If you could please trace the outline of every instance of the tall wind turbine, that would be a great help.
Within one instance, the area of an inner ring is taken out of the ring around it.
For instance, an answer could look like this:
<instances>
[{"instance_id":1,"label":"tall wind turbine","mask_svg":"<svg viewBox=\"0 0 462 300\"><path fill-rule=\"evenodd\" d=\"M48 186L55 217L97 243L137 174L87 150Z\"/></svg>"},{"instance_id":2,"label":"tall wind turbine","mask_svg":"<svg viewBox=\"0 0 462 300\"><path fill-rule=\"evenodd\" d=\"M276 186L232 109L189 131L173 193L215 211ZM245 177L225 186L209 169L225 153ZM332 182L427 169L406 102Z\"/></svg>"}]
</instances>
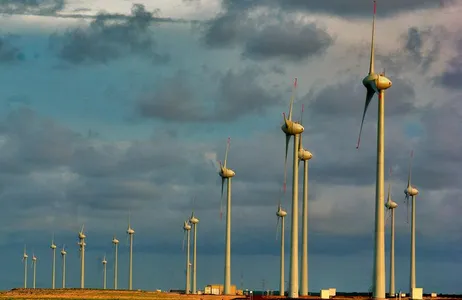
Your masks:
<instances>
[{"instance_id":1,"label":"tall wind turbine","mask_svg":"<svg viewBox=\"0 0 462 300\"><path fill-rule=\"evenodd\" d=\"M23 258L22 260L24 264L24 288L27 288L27 260L28 256L26 252L26 246L24 246Z\"/></svg>"},{"instance_id":2,"label":"tall wind turbine","mask_svg":"<svg viewBox=\"0 0 462 300\"><path fill-rule=\"evenodd\" d=\"M296 87L297 87L297 78L295 78L294 82L292 95L290 101L288 119L283 112L284 124L280 127L285 134L286 138L284 173L284 193L286 189L287 165L287 160L288 148L291 136L294 136L293 161L293 172L292 195L292 200L291 245L290 266L289 289L289 298L298 298L299 294L298 253L298 180L298 156L299 140L300 134L304 131L304 127L299 123L292 120L292 111Z\"/></svg>"},{"instance_id":3,"label":"tall wind turbine","mask_svg":"<svg viewBox=\"0 0 462 300\"><path fill-rule=\"evenodd\" d=\"M284 274L285 270L284 263L285 255L284 251L285 245L285 225L284 218L286 217L287 213L287 212L282 209L281 203L279 203L277 212L276 213L278 220L277 222L281 219L281 243L280 248L281 246L280 253L280 282L279 286L280 296L284 296L285 294L285 288L284 284L285 282ZM279 227L278 224L277 224L277 228Z\"/></svg>"},{"instance_id":4,"label":"tall wind turbine","mask_svg":"<svg viewBox=\"0 0 462 300\"><path fill-rule=\"evenodd\" d=\"M86 244L85 242L86 236L84 233L84 225L82 225L82 228L80 232L78 233L79 243L78 242L80 252L81 272L80 284L80 288L84 289L85 271L85 248Z\"/></svg>"},{"instance_id":5,"label":"tall wind turbine","mask_svg":"<svg viewBox=\"0 0 462 300\"><path fill-rule=\"evenodd\" d=\"M408 183L406 188L404 191L405 195L405 199L408 209L409 207L409 197L412 197L412 202L411 225L411 251L410 256L411 254L410 269L410 282L409 293L412 297L412 291L416 284L415 260L415 227L416 209L416 205L415 198L419 193L418 189L411 185L411 171L412 165L413 151L411 151L409 166L408 177ZM409 213L409 208L407 212Z\"/></svg>"},{"instance_id":6,"label":"tall wind turbine","mask_svg":"<svg viewBox=\"0 0 462 300\"><path fill-rule=\"evenodd\" d=\"M190 235L191 225L187 222L189 221L184 221L183 228L184 232L183 245L183 251L184 249L184 245L185 237L187 242L186 261L186 277L185 294L189 294L190 292Z\"/></svg>"},{"instance_id":7,"label":"tall wind turbine","mask_svg":"<svg viewBox=\"0 0 462 300\"><path fill-rule=\"evenodd\" d=\"M61 253L62 259L62 288L64 289L66 286L66 257L67 253L65 249L65 248L64 244L63 247L60 253Z\"/></svg>"},{"instance_id":8,"label":"tall wind turbine","mask_svg":"<svg viewBox=\"0 0 462 300\"><path fill-rule=\"evenodd\" d=\"M193 261L192 265L193 269L192 290L192 293L195 294L197 293L197 284L196 280L197 272L197 262L196 258L197 244L197 224L199 223L199 219L194 215L194 210L193 210L190 218L189 221L193 228Z\"/></svg>"},{"instance_id":9,"label":"tall wind turbine","mask_svg":"<svg viewBox=\"0 0 462 300\"><path fill-rule=\"evenodd\" d=\"M129 217L127 233L129 235L130 241L129 261L129 279L128 286L129 290L132 290L132 283L133 257L133 236L135 233L134 229L131 227L130 220L130 214Z\"/></svg>"},{"instance_id":10,"label":"tall wind turbine","mask_svg":"<svg viewBox=\"0 0 462 300\"><path fill-rule=\"evenodd\" d=\"M53 255L52 262L52 289L55 289L55 274L56 256L56 246L54 242L54 235L53 233L52 240L50 247L52 250Z\"/></svg>"},{"instance_id":11,"label":"tall wind turbine","mask_svg":"<svg viewBox=\"0 0 462 300\"><path fill-rule=\"evenodd\" d=\"M299 160L304 162L303 192L302 222L302 260L301 262L302 266L301 281L300 296L307 296L309 291L308 288L308 162L313 156L311 152L303 148L302 141L302 134L300 134L299 150L298 153ZM303 125L303 115L304 107L302 104L302 112L300 124Z\"/></svg>"},{"instance_id":12,"label":"tall wind turbine","mask_svg":"<svg viewBox=\"0 0 462 300\"><path fill-rule=\"evenodd\" d=\"M117 290L118 280L117 278L118 274L118 248L119 240L114 236L113 235L112 243L114 246L114 289Z\"/></svg>"},{"instance_id":13,"label":"tall wind turbine","mask_svg":"<svg viewBox=\"0 0 462 300\"><path fill-rule=\"evenodd\" d=\"M226 219L226 231L225 254L224 281L224 295L231 295L231 179L235 176L235 172L231 169L227 168L227 160L230 144L230 138L228 138L226 151L225 154L225 158L223 164L220 161L220 169L219 174L222 178L221 191L221 198L223 198L223 192L224 182L227 178L227 196Z\"/></svg>"},{"instance_id":14,"label":"tall wind turbine","mask_svg":"<svg viewBox=\"0 0 462 300\"><path fill-rule=\"evenodd\" d=\"M392 83L384 74L377 74L374 70L374 62L375 58L374 51L375 24L376 8L376 1L374 1L374 6L372 26L372 35L369 74L361 81L367 90L366 99L358 138L357 149L360 147L360 139L366 111L375 93L378 93L378 115L377 138L377 159L376 182L375 224L375 233L373 275L373 299L385 299L385 241L384 228L385 224L384 217L384 130L384 112L385 90L391 87Z\"/></svg>"},{"instance_id":15,"label":"tall wind turbine","mask_svg":"<svg viewBox=\"0 0 462 300\"><path fill-rule=\"evenodd\" d=\"M37 258L33 252L32 262L33 270L33 287L35 290L36 286L36 268Z\"/></svg>"},{"instance_id":16,"label":"tall wind turbine","mask_svg":"<svg viewBox=\"0 0 462 300\"><path fill-rule=\"evenodd\" d=\"M103 289L106 289L106 285L107 281L106 279L107 263L106 256L105 254L102 261L103 267Z\"/></svg>"},{"instance_id":17,"label":"tall wind turbine","mask_svg":"<svg viewBox=\"0 0 462 300\"><path fill-rule=\"evenodd\" d=\"M395 225L395 210L399 205L391 199L391 177L388 189L388 194L387 201L384 206L387 208L391 215L391 224L390 247L390 274L389 293L389 297L395 297L395 264L394 247ZM390 174L391 176L391 169Z\"/></svg>"}]
</instances>

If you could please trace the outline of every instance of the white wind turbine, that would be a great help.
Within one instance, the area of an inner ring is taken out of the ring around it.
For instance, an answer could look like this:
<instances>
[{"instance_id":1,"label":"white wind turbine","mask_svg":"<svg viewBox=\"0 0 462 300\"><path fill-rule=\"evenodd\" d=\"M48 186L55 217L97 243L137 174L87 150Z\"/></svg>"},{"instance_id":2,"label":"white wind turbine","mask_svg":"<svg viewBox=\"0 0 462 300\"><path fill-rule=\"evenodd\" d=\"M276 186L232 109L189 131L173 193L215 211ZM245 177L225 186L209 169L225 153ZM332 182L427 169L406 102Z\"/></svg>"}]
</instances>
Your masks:
<instances>
[{"instance_id":1,"label":"white wind turbine","mask_svg":"<svg viewBox=\"0 0 462 300\"><path fill-rule=\"evenodd\" d=\"M114 246L114 289L117 290L118 280L117 275L118 277L118 248L119 240L114 236L113 235L112 243Z\"/></svg>"},{"instance_id":2,"label":"white wind turbine","mask_svg":"<svg viewBox=\"0 0 462 300\"><path fill-rule=\"evenodd\" d=\"M65 249L65 248L64 244L63 247L60 253L61 253L62 259L62 288L64 289L66 286L66 257L67 253Z\"/></svg>"},{"instance_id":3,"label":"white wind turbine","mask_svg":"<svg viewBox=\"0 0 462 300\"><path fill-rule=\"evenodd\" d=\"M230 138L228 138L226 151L225 154L225 158L223 164L220 161L220 169L219 174L222 178L221 191L221 199L223 199L223 192L224 182L226 178L228 180L227 185L227 196L226 219L226 230L225 253L224 281L224 290L223 294L227 295L231 295L231 179L235 176L235 172L231 169L227 168L227 160L230 144Z\"/></svg>"},{"instance_id":4,"label":"white wind turbine","mask_svg":"<svg viewBox=\"0 0 462 300\"><path fill-rule=\"evenodd\" d=\"M302 222L302 258L301 262L302 266L301 281L300 296L307 296L309 291L308 288L308 162L313 156L311 152L303 148L302 142L302 138L303 134L300 134L299 149L298 154L299 160L304 162L303 192ZM302 112L300 124L303 125L303 117L304 105L302 105Z\"/></svg>"},{"instance_id":5,"label":"white wind turbine","mask_svg":"<svg viewBox=\"0 0 462 300\"><path fill-rule=\"evenodd\" d=\"M26 252L26 246L24 246L24 249L23 256L22 260L24 264L24 288L27 288L27 260L28 256Z\"/></svg>"},{"instance_id":6,"label":"white wind turbine","mask_svg":"<svg viewBox=\"0 0 462 300\"><path fill-rule=\"evenodd\" d=\"M199 219L194 215L194 210L193 210L190 218L189 221L193 228L193 262L192 264L193 270L192 289L192 293L195 294L197 293L196 277L197 273L197 262L196 258L197 244L197 224L199 223Z\"/></svg>"},{"instance_id":7,"label":"white wind turbine","mask_svg":"<svg viewBox=\"0 0 462 300\"><path fill-rule=\"evenodd\" d=\"M277 212L276 213L278 220L277 218L277 223L279 223L280 218L281 220L281 237L280 248L281 246L280 253L280 279L279 290L280 296L284 296L285 294L285 285L284 287L285 280L284 276L285 270L284 262L285 258L285 220L284 220L287 215L287 212L282 209L281 203L279 203ZM279 227L279 224L277 224L277 231Z\"/></svg>"},{"instance_id":8,"label":"white wind turbine","mask_svg":"<svg viewBox=\"0 0 462 300\"><path fill-rule=\"evenodd\" d=\"M80 257L81 269L80 288L82 288L83 290L85 283L84 285L85 279L85 248L86 244L85 242L86 236L84 233L84 225L82 225L82 228L80 232L79 230L78 236L79 240L78 245L79 245Z\"/></svg>"},{"instance_id":9,"label":"white wind turbine","mask_svg":"<svg viewBox=\"0 0 462 300\"><path fill-rule=\"evenodd\" d=\"M102 261L103 267L103 289L106 289L106 285L107 281L106 277L107 265L106 255L105 254Z\"/></svg>"},{"instance_id":10,"label":"white wind turbine","mask_svg":"<svg viewBox=\"0 0 462 300\"><path fill-rule=\"evenodd\" d=\"M385 241L384 228L385 224L384 215L384 141L384 111L385 91L392 86L392 82L386 77L384 73L380 74L375 73L374 67L375 53L374 41L375 33L376 0L374 0L374 10L372 26L372 35L370 59L370 65L369 74L361 81L367 90L366 99L358 138L357 149L359 148L362 129L366 112L369 105L375 93L378 93L378 115L377 138L377 162L376 185L375 222L374 264L373 265L373 299L385 299Z\"/></svg>"},{"instance_id":11,"label":"white wind turbine","mask_svg":"<svg viewBox=\"0 0 462 300\"><path fill-rule=\"evenodd\" d=\"M387 201L384 206L387 208L391 215L391 223L390 246L390 274L389 293L389 297L395 297L395 257L394 253L395 221L395 210L399 205L391 199L391 168L390 171L390 181L388 189L388 194Z\"/></svg>"},{"instance_id":12,"label":"white wind turbine","mask_svg":"<svg viewBox=\"0 0 462 300\"><path fill-rule=\"evenodd\" d=\"M33 272L33 287L35 290L36 286L36 268L37 258L33 252L32 262Z\"/></svg>"},{"instance_id":13,"label":"white wind turbine","mask_svg":"<svg viewBox=\"0 0 462 300\"><path fill-rule=\"evenodd\" d=\"M405 200L407 204L408 212L409 217L409 197L412 197L412 202L411 225L411 249L410 256L411 254L410 269L410 280L409 295L412 296L412 292L416 285L416 281L415 258L415 227L416 209L416 205L415 198L419 193L418 189L411 185L411 173L412 165L413 151L411 151L410 159L409 164L408 181L406 189L404 190L405 196Z\"/></svg>"},{"instance_id":14,"label":"white wind turbine","mask_svg":"<svg viewBox=\"0 0 462 300\"><path fill-rule=\"evenodd\" d=\"M284 173L284 193L286 189L287 167L287 160L288 148L291 136L294 136L293 161L293 172L292 195L292 207L291 238L290 270L289 285L289 298L298 298L299 294L298 253L298 176L298 161L299 143L300 134L304 131L304 127L299 123L292 120L292 111L296 88L297 86L297 79L295 77L292 95L290 101L288 119L283 112L284 124L280 127L285 134L286 138Z\"/></svg>"},{"instance_id":15,"label":"white wind turbine","mask_svg":"<svg viewBox=\"0 0 462 300\"><path fill-rule=\"evenodd\" d=\"M52 258L52 289L55 289L55 274L56 256L56 246L54 242L54 233L52 236L52 241L50 247L52 250L53 255Z\"/></svg>"},{"instance_id":16,"label":"white wind turbine","mask_svg":"<svg viewBox=\"0 0 462 300\"><path fill-rule=\"evenodd\" d=\"M130 241L129 260L129 277L128 286L129 290L132 290L132 284L133 258L133 237L135 233L134 229L131 227L130 220L130 215L129 213L128 227L127 231L126 231L129 237Z\"/></svg>"},{"instance_id":17,"label":"white wind turbine","mask_svg":"<svg viewBox=\"0 0 462 300\"><path fill-rule=\"evenodd\" d=\"M186 261L186 279L185 290L185 294L189 294L190 292L190 242L190 234L191 226L188 221L184 221L183 228L184 232L183 245L183 249L184 251L184 247L185 237L187 242Z\"/></svg>"}]
</instances>

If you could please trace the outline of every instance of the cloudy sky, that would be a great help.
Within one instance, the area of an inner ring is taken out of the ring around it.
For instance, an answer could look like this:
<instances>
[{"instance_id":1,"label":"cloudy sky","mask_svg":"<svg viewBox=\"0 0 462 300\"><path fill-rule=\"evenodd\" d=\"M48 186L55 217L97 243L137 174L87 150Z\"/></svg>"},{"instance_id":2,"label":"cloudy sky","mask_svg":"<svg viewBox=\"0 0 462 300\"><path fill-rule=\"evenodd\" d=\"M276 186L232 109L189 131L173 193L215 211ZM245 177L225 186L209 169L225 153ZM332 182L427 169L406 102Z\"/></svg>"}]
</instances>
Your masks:
<instances>
[{"instance_id":1,"label":"cloudy sky","mask_svg":"<svg viewBox=\"0 0 462 300\"><path fill-rule=\"evenodd\" d=\"M194 208L198 219L198 286L223 282L224 221L220 221L220 182L215 161L223 157L228 135L232 138L228 164L237 174L233 182L232 283L253 289L278 288L278 243L276 239L276 206L281 197L285 208L290 210L290 191L282 196L284 135L280 129L283 112L287 112L293 78L298 77L299 86L293 115L298 119L304 103L304 144L315 156L310 162L309 249L310 292L333 286L342 291L367 291L371 285L375 180L375 142L377 101L372 102L366 121L360 150L355 148L365 96L361 81L368 70L372 2L363 0L338 1L265 0L137 0L0 0L0 143L1 255L0 289L22 286L22 252L25 243L30 257L33 251L38 257L38 286L51 287L51 252L49 245L54 232L57 245L68 247L68 285L79 286L77 232L83 223L87 231L86 286L101 287L100 258L107 252L112 279L112 234L121 239L119 287L127 287L128 249L125 234L130 210L135 234L134 288L154 289L184 288L185 255L182 251L182 224ZM396 211L396 266L397 290L408 290L410 227L406 220L404 193L409 153L414 148L413 182L420 191L417 201L417 285L428 292L460 293L462 202L461 78L462 72L462 2L430 0L378 1L376 70L385 70L393 85L386 95L386 169L392 168L392 196L399 205ZM289 230L290 213L286 223Z\"/></svg>"}]
</instances>

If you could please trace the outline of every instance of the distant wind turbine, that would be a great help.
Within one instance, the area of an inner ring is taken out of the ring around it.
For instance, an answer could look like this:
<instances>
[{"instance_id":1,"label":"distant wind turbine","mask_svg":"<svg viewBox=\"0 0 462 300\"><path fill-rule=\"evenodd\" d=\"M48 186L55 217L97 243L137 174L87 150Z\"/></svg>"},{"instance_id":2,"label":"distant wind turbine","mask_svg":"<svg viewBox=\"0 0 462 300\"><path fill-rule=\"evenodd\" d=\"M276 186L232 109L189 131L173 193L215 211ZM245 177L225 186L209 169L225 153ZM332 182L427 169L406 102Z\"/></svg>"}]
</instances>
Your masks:
<instances>
[{"instance_id":1,"label":"distant wind turbine","mask_svg":"<svg viewBox=\"0 0 462 300\"><path fill-rule=\"evenodd\" d=\"M54 233L52 236L52 241L50 247L52 250L53 255L52 260L52 289L55 289L55 273L56 255L56 246L54 242Z\"/></svg>"},{"instance_id":2,"label":"distant wind turbine","mask_svg":"<svg viewBox=\"0 0 462 300\"><path fill-rule=\"evenodd\" d=\"M133 237L135 233L134 229L131 227L130 220L130 213L129 215L128 226L127 233L129 236L130 241L129 260L129 279L128 286L129 290L132 290L132 284L133 258Z\"/></svg>"},{"instance_id":3,"label":"distant wind turbine","mask_svg":"<svg viewBox=\"0 0 462 300\"><path fill-rule=\"evenodd\" d=\"M384 111L385 91L392 86L392 82L386 77L384 73L378 74L374 71L375 49L374 43L375 33L376 1L374 0L374 6L372 28L372 32L369 74L361 81L367 90L366 99L356 148L359 149L361 136L365 115L368 107L375 93L378 93L378 98L379 102L378 107L377 145L377 163L376 186L375 221L375 234L374 253L373 276L373 299L385 299L385 241L384 228L385 224L384 215L384 128Z\"/></svg>"},{"instance_id":4,"label":"distant wind turbine","mask_svg":"<svg viewBox=\"0 0 462 300\"><path fill-rule=\"evenodd\" d=\"M193 269L192 290L192 293L195 294L197 293L196 277L197 271L197 262L196 258L197 244L197 225L199 222L199 220L195 215L193 210L190 218L189 221L193 228L193 261L192 265Z\"/></svg>"},{"instance_id":5,"label":"distant wind turbine","mask_svg":"<svg viewBox=\"0 0 462 300\"><path fill-rule=\"evenodd\" d=\"M279 286L280 296L284 296L285 294L285 285L284 287L285 280L284 276L285 270L284 262L285 258L285 228L285 224L284 220L287 215L287 212L282 209L281 203L279 203L277 212L276 213L278 220L277 218L277 223L279 223L280 218L281 220L281 243L280 248L281 246L280 253L280 282ZM279 224L277 224L277 229L279 228Z\"/></svg>"},{"instance_id":6,"label":"distant wind turbine","mask_svg":"<svg viewBox=\"0 0 462 300\"><path fill-rule=\"evenodd\" d=\"M85 248L86 244L85 242L86 236L84 233L84 225L82 225L82 228L78 235L79 241L78 246L79 244L80 256L81 269L80 288L82 288L83 289L85 285Z\"/></svg>"},{"instance_id":7,"label":"distant wind turbine","mask_svg":"<svg viewBox=\"0 0 462 300\"><path fill-rule=\"evenodd\" d=\"M190 235L191 225L187 222L189 221L184 221L183 228L184 232L183 245L183 249L184 251L184 247L185 237L187 242L186 251L186 279L185 290L185 294L190 294L190 243Z\"/></svg>"},{"instance_id":8,"label":"distant wind turbine","mask_svg":"<svg viewBox=\"0 0 462 300\"><path fill-rule=\"evenodd\" d=\"M65 249L65 248L64 244L63 247L60 253L61 253L62 259L62 287L63 289L66 288L66 255L67 253Z\"/></svg>"},{"instance_id":9,"label":"distant wind turbine","mask_svg":"<svg viewBox=\"0 0 462 300\"><path fill-rule=\"evenodd\" d=\"M107 281L106 279L107 263L106 256L105 254L102 261L103 267L103 289L106 289L106 285Z\"/></svg>"},{"instance_id":10,"label":"distant wind turbine","mask_svg":"<svg viewBox=\"0 0 462 300\"><path fill-rule=\"evenodd\" d=\"M227 168L227 161L230 144L230 138L228 138L227 146L225 154L225 158L223 164L220 161L220 169L219 174L222 178L221 191L221 199L223 199L223 194L224 182L227 178L227 195L226 218L226 230L225 253L224 281L224 295L231 295L231 179L235 176L235 172L231 169Z\"/></svg>"},{"instance_id":11,"label":"distant wind turbine","mask_svg":"<svg viewBox=\"0 0 462 300\"><path fill-rule=\"evenodd\" d=\"M304 127L299 123L292 120L292 111L296 88L297 86L297 78L295 78L294 82L292 95L290 101L288 117L287 118L283 112L284 124L280 127L285 134L286 139L284 171L284 193L286 189L287 167L287 157L289 144L291 136L294 136L293 161L293 174L292 193L291 236L290 272L289 283L289 298L298 298L299 294L299 277L298 270L299 266L298 261L298 202L298 154L300 138L300 134L304 131Z\"/></svg>"},{"instance_id":12,"label":"distant wind turbine","mask_svg":"<svg viewBox=\"0 0 462 300\"><path fill-rule=\"evenodd\" d=\"M313 156L311 152L303 148L302 141L303 134L300 134L299 149L298 153L299 161L304 161L303 194L302 221L302 258L301 262L302 268L301 277L301 281L300 296L307 296L309 291L308 286L309 286L308 281L308 162ZM300 125L303 125L303 117L304 105L302 105L302 111Z\"/></svg>"},{"instance_id":13,"label":"distant wind turbine","mask_svg":"<svg viewBox=\"0 0 462 300\"><path fill-rule=\"evenodd\" d=\"M24 249L23 256L22 260L24 264L24 288L27 288L27 260L28 256L26 252L26 246L24 246Z\"/></svg>"},{"instance_id":14,"label":"distant wind turbine","mask_svg":"<svg viewBox=\"0 0 462 300\"><path fill-rule=\"evenodd\" d=\"M36 268L37 258L33 252L32 262L33 272L33 287L35 290L36 286Z\"/></svg>"},{"instance_id":15,"label":"distant wind turbine","mask_svg":"<svg viewBox=\"0 0 462 300\"><path fill-rule=\"evenodd\" d=\"M391 168L390 170L390 181L388 189L388 194L387 201L384 206L387 208L391 215L391 224L390 247L390 270L389 297L395 297L395 257L394 253L395 219L395 210L399 205L391 199Z\"/></svg>"},{"instance_id":16,"label":"distant wind turbine","mask_svg":"<svg viewBox=\"0 0 462 300\"><path fill-rule=\"evenodd\" d=\"M407 204L408 212L409 217L409 197L412 197L412 202L411 225L411 250L410 254L411 258L410 265L410 282L409 293L412 297L412 290L416 287L415 256L415 227L416 209L416 205L415 198L419 193L418 189L411 185L411 173L412 167L413 151L411 151L410 160L409 162L408 181L406 189L404 190L405 196L405 200Z\"/></svg>"},{"instance_id":17,"label":"distant wind turbine","mask_svg":"<svg viewBox=\"0 0 462 300\"><path fill-rule=\"evenodd\" d=\"M112 243L114 246L114 289L117 290L118 280L117 275L118 277L118 248L119 240L114 236L113 235Z\"/></svg>"}]
</instances>

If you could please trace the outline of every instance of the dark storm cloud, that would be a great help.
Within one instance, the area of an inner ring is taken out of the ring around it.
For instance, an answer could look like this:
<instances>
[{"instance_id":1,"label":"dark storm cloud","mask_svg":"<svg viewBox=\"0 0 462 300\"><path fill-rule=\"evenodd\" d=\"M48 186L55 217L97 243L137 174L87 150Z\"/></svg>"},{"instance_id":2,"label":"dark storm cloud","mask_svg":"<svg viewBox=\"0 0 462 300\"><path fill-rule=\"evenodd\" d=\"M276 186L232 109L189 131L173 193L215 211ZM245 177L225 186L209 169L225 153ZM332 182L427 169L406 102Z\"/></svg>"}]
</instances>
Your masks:
<instances>
[{"instance_id":1,"label":"dark storm cloud","mask_svg":"<svg viewBox=\"0 0 462 300\"><path fill-rule=\"evenodd\" d=\"M69 29L63 34L56 33L50 37L50 46L57 51L60 58L73 64L98 63L108 63L109 61L117 59L129 54L138 55L148 59L152 63L164 63L169 61L169 56L165 54L159 54L156 49L156 42L150 29L156 13L146 11L144 5L138 4L134 4L130 16L125 16L120 20L115 20L114 15L102 13L100 13L88 28Z\"/></svg>"},{"instance_id":2,"label":"dark storm cloud","mask_svg":"<svg viewBox=\"0 0 462 300\"><path fill-rule=\"evenodd\" d=\"M21 49L14 44L15 37L10 35L5 35L7 36L0 36L0 63L10 63L22 61L25 59L25 56Z\"/></svg>"},{"instance_id":3,"label":"dark storm cloud","mask_svg":"<svg viewBox=\"0 0 462 300\"><path fill-rule=\"evenodd\" d=\"M266 109L278 103L279 99L277 94L273 94L264 89L258 80L265 75L260 69L247 68L242 70L236 71L230 69L224 74L217 74L216 78L218 86L211 101L209 95L203 95L193 88L193 84L192 75L179 71L173 77L165 79L159 84L157 90L150 94L143 96L138 100L136 110L139 115L146 118L155 118L168 121L185 122L211 122L209 121L230 122L235 120L242 116L265 113Z\"/></svg>"},{"instance_id":4,"label":"dark storm cloud","mask_svg":"<svg viewBox=\"0 0 462 300\"><path fill-rule=\"evenodd\" d=\"M53 15L60 11L64 9L65 5L65 0L0 0L0 14L23 14L46 15Z\"/></svg>"},{"instance_id":5,"label":"dark storm cloud","mask_svg":"<svg viewBox=\"0 0 462 300\"><path fill-rule=\"evenodd\" d=\"M460 79L462 76L462 39L455 42L457 43L456 48L457 52L456 56L449 61L444 72L439 76L435 78L436 82L446 88L458 90L462 89L462 85Z\"/></svg>"},{"instance_id":6,"label":"dark storm cloud","mask_svg":"<svg viewBox=\"0 0 462 300\"><path fill-rule=\"evenodd\" d=\"M236 45L242 45L244 49L242 55L245 57L256 60L261 60L273 58L279 58L290 61L299 61L317 55L323 54L328 47L332 45L334 40L325 30L321 28L315 23L306 24L299 21L295 21L282 14L271 15L251 16L246 12L242 12L231 10L227 12L219 15L204 25L204 42L210 47L214 47L221 48Z\"/></svg>"}]
</instances>

